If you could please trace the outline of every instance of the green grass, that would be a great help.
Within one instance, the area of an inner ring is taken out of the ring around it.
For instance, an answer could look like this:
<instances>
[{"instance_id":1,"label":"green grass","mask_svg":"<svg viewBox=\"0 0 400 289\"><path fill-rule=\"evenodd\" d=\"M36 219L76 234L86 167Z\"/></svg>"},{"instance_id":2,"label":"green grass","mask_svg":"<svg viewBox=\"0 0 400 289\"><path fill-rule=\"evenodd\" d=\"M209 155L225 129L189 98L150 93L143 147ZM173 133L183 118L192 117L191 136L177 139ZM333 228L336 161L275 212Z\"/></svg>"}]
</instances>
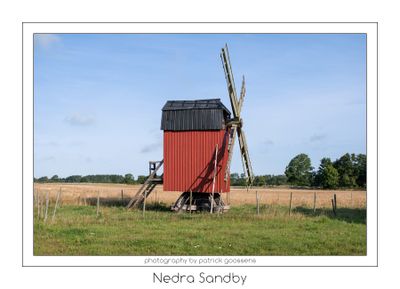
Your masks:
<instances>
[{"instance_id":1,"label":"green grass","mask_svg":"<svg viewBox=\"0 0 400 289\"><path fill-rule=\"evenodd\" d=\"M128 211L122 207L102 207L100 216L96 217L96 208L92 206L72 206L66 205L58 209L55 221L51 220L52 208L49 209L49 218L46 223L35 215L34 228L34 255L41 255L292 255L366 255L366 209L338 209L338 214L336 218L328 210L319 210L315 213L309 208L298 207L293 209L291 216L288 215L288 208L263 206L260 211L260 215L256 215L254 206L245 206L233 207L229 212L222 214L196 213L192 214L183 213L179 214L171 212L164 206L149 208L143 218L142 210Z\"/></svg>"}]
</instances>

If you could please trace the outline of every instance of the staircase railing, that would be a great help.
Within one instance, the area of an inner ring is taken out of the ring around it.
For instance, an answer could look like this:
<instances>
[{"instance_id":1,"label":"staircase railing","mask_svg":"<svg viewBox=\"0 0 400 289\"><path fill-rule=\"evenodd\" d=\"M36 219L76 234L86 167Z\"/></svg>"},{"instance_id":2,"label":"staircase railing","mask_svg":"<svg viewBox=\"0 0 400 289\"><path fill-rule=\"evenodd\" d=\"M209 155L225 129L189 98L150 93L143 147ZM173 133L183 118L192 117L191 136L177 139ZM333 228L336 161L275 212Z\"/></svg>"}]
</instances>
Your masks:
<instances>
[{"instance_id":1,"label":"staircase railing","mask_svg":"<svg viewBox=\"0 0 400 289\"><path fill-rule=\"evenodd\" d=\"M157 176L157 172L161 167L163 164L163 160L162 160L158 162L149 162L150 172L151 172L149 176L140 188L135 195L130 201L127 206L128 209L134 208L139 206L144 200L146 198L149 196L156 186L158 184L162 184L163 180L163 175L159 176Z\"/></svg>"}]
</instances>

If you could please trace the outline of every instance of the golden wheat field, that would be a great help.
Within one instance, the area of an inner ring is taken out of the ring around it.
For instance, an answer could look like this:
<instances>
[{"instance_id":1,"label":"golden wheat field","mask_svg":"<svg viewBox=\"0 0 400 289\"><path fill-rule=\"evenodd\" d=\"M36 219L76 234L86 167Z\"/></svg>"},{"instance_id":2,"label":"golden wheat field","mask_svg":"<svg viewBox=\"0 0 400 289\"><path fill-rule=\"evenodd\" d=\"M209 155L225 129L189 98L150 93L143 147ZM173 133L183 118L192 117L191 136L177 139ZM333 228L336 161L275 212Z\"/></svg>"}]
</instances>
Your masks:
<instances>
[{"instance_id":1,"label":"golden wheat field","mask_svg":"<svg viewBox=\"0 0 400 289\"><path fill-rule=\"evenodd\" d=\"M292 191L292 207L301 206L313 206L314 196L316 192L316 207L321 208L331 207L331 200L336 193L338 207L347 207L362 208L366 207L366 191L346 190L318 190L294 189L283 187L276 188L254 188L247 190L244 188L231 188L230 194L223 194L224 201L232 206L246 204L256 204L256 191L259 197L259 201L261 205L276 205L289 206L290 194ZM141 185L107 184L102 184L46 183L44 184L34 183L34 194L35 200L44 200L48 193L50 202L54 202L59 191L61 190L60 199L61 204L68 204L83 205L89 203L99 195L101 202L121 199L128 200L135 194ZM146 202L161 202L169 205L174 203L182 192L175 192L163 191L162 185L158 185L148 198Z\"/></svg>"}]
</instances>

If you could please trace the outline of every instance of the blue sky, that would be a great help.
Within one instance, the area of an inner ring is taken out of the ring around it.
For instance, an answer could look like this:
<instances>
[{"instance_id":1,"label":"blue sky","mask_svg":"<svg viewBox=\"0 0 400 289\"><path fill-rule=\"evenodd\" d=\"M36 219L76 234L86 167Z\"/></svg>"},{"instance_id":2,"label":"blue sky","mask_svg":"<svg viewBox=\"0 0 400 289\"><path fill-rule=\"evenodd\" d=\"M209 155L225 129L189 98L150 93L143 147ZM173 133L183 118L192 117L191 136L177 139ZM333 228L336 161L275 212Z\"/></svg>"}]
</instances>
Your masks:
<instances>
[{"instance_id":1,"label":"blue sky","mask_svg":"<svg viewBox=\"0 0 400 289\"><path fill-rule=\"evenodd\" d=\"M247 92L242 111L247 141L255 174L282 174L290 159L300 153L307 153L317 168L322 157L335 159L346 153L366 153L366 36L361 34L99 34L36 34L34 45L34 177L58 175L64 177L74 174L120 174L131 173L135 176L147 173L149 160L162 160L161 108L167 100L182 99L220 98L230 108L224 73L218 53L227 42L238 92L240 88L241 76L245 74ZM237 145L232 160L232 172L243 172Z\"/></svg>"}]
</instances>

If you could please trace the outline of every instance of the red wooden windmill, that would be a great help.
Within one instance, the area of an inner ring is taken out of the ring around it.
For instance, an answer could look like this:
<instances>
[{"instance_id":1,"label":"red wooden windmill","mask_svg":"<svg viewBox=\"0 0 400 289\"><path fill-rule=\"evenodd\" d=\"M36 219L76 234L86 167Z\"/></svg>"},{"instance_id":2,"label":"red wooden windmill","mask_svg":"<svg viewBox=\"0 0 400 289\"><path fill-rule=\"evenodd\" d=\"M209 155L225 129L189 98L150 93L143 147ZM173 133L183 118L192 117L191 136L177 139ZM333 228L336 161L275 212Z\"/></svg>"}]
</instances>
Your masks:
<instances>
[{"instance_id":1,"label":"red wooden windmill","mask_svg":"<svg viewBox=\"0 0 400 289\"><path fill-rule=\"evenodd\" d=\"M151 192L157 184L163 184L164 191L179 191L183 192L176 202L172 209L177 211L182 210L206 210L215 211L230 208L222 202L221 193L230 193L230 167L236 135L238 138L242 162L247 181L247 185L251 185L254 178L243 127L243 123L240 115L245 95L245 81L243 76L241 92L238 100L227 47L226 45L222 50L220 55L224 69L232 111L232 115L219 99L185 100L177 100L167 101L162 110L161 128L164 132L164 160L157 162L149 162L149 177L129 203L127 208L138 207ZM164 164L164 172L161 176L157 176L157 171Z\"/></svg>"}]
</instances>

